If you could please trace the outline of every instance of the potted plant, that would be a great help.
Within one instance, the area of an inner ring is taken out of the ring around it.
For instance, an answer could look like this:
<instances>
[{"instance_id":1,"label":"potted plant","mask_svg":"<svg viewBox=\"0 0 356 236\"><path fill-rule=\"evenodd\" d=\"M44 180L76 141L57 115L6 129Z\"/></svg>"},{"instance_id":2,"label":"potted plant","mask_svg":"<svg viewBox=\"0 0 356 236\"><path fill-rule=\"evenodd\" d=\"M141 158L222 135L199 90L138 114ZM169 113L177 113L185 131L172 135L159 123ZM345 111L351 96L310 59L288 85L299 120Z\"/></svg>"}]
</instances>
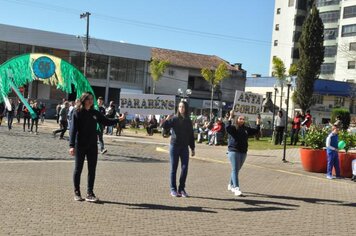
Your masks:
<instances>
[{"instance_id":1,"label":"potted plant","mask_svg":"<svg viewBox=\"0 0 356 236\"><path fill-rule=\"evenodd\" d=\"M323 128L312 125L309 129L306 135L305 142L306 147L301 148L300 151L301 162L304 170L312 172L322 173L326 172L327 165L327 161L326 150L324 149L327 136L330 132L328 128Z\"/></svg>"},{"instance_id":2,"label":"potted plant","mask_svg":"<svg viewBox=\"0 0 356 236\"><path fill-rule=\"evenodd\" d=\"M343 177L351 178L352 176L352 167L351 165L353 160L356 159L356 152L352 151L350 153L350 149L355 147L356 143L356 135L348 132L345 130L343 130L339 132L339 141L344 141L346 144L343 151L339 151L339 157L340 175ZM333 169L333 174L335 174L335 172Z\"/></svg>"}]
</instances>

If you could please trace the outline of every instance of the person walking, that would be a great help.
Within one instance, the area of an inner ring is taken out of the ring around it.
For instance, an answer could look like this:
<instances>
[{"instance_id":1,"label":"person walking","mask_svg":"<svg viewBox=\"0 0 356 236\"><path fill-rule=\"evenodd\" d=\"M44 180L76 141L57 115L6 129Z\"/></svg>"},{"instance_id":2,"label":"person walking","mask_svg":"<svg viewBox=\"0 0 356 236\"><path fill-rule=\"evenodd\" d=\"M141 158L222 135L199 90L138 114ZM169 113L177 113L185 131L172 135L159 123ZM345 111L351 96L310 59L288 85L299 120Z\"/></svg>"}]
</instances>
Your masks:
<instances>
[{"instance_id":1,"label":"person walking","mask_svg":"<svg viewBox=\"0 0 356 236\"><path fill-rule=\"evenodd\" d=\"M233 124L234 116L234 111L231 109L229 118L226 124L226 131L228 134L228 157L230 161L232 169L231 174L230 181L228 185L228 190L233 192L237 196L243 195L242 194L240 187L239 177L239 173L245 161L247 155L248 147L248 137L256 134L260 131L260 127L252 128L245 126L245 117L241 115L237 117L235 124Z\"/></svg>"},{"instance_id":2,"label":"person walking","mask_svg":"<svg viewBox=\"0 0 356 236\"><path fill-rule=\"evenodd\" d=\"M17 103L16 110L16 115L17 123L20 123L21 113L23 108L23 104L19 98Z\"/></svg>"},{"instance_id":3,"label":"person walking","mask_svg":"<svg viewBox=\"0 0 356 236\"><path fill-rule=\"evenodd\" d=\"M301 125L301 115L299 111L297 112L296 112L292 122L291 139L290 145L296 145L298 141L298 138Z\"/></svg>"},{"instance_id":4,"label":"person walking","mask_svg":"<svg viewBox=\"0 0 356 236\"><path fill-rule=\"evenodd\" d=\"M277 145L280 144L281 146L283 139L283 135L286 124L285 123L285 118L283 117L283 113L280 109L280 111L278 111L278 115L275 117L274 128L275 132L276 130L275 143L273 144Z\"/></svg>"},{"instance_id":5,"label":"person walking","mask_svg":"<svg viewBox=\"0 0 356 236\"><path fill-rule=\"evenodd\" d=\"M117 119L109 119L104 116L98 111L94 109L93 102L94 97L92 93L86 92L80 96L80 105L75 110L73 114L70 132L69 147L69 153L71 156L75 156L75 166L73 175L74 189L74 200L79 201L84 200L81 196L80 187L80 180L85 158L87 159L88 169L87 197L84 199L89 202L97 202L98 200L93 191L95 178L98 154L97 137L97 123L109 126L119 123Z\"/></svg>"},{"instance_id":6,"label":"person walking","mask_svg":"<svg viewBox=\"0 0 356 236\"><path fill-rule=\"evenodd\" d=\"M36 117L32 117L31 122L31 127L30 132L33 133L33 127L35 124L35 134L38 135L38 122L40 118L41 110L39 106L38 107L38 103L39 102L35 101L32 108L34 112L36 115Z\"/></svg>"},{"instance_id":7,"label":"person walking","mask_svg":"<svg viewBox=\"0 0 356 236\"><path fill-rule=\"evenodd\" d=\"M4 102L0 102L0 127L2 123L2 122L5 112L5 106Z\"/></svg>"},{"instance_id":8,"label":"person walking","mask_svg":"<svg viewBox=\"0 0 356 236\"><path fill-rule=\"evenodd\" d=\"M327 158L327 173L326 178L329 179L335 179L332 175L332 171L333 167L335 168L336 176L338 179L340 176L340 171L338 153L338 137L339 127L334 125L332 127L332 131L328 136L326 140Z\"/></svg>"},{"instance_id":9,"label":"person walking","mask_svg":"<svg viewBox=\"0 0 356 236\"><path fill-rule=\"evenodd\" d=\"M178 110L176 116L171 115L167 116L165 120L162 125L164 129L171 129L170 154L170 186L171 196L176 197L188 197L188 194L185 189L187 175L188 173L189 155L189 151L188 146L191 150L191 156L195 156L195 143L192 123L190 119L188 111L189 111L188 103L184 101L181 101L178 106ZM179 181L179 186L177 190L176 182L176 174L178 166L179 160L180 158L181 162L181 173Z\"/></svg>"},{"instance_id":10,"label":"person walking","mask_svg":"<svg viewBox=\"0 0 356 236\"><path fill-rule=\"evenodd\" d=\"M53 131L53 133L54 137L57 133L60 133L60 138L58 138L62 140L64 139L64 135L67 130L68 126L68 118L69 106L69 102L67 101L65 102L64 103L64 107L60 109L59 117L60 129Z\"/></svg>"},{"instance_id":11,"label":"person walking","mask_svg":"<svg viewBox=\"0 0 356 236\"><path fill-rule=\"evenodd\" d=\"M24 105L22 109L24 123L23 121L23 132L25 132L26 124L27 122L27 129L29 133L30 131L30 123L31 115L27 107Z\"/></svg>"},{"instance_id":12,"label":"person walking","mask_svg":"<svg viewBox=\"0 0 356 236\"><path fill-rule=\"evenodd\" d=\"M6 107L7 119L8 126L8 130L11 130L12 129L12 125L15 112L15 105L12 99L9 99L9 102L11 107Z\"/></svg>"},{"instance_id":13,"label":"person walking","mask_svg":"<svg viewBox=\"0 0 356 236\"><path fill-rule=\"evenodd\" d=\"M105 154L107 151L107 149L105 149L105 143L104 145L103 135L105 126L101 124L99 124L98 134L98 138L100 151L101 154ZM98 106L98 110L104 117L106 114L106 110L104 106L104 98L100 96L97 100Z\"/></svg>"}]
</instances>

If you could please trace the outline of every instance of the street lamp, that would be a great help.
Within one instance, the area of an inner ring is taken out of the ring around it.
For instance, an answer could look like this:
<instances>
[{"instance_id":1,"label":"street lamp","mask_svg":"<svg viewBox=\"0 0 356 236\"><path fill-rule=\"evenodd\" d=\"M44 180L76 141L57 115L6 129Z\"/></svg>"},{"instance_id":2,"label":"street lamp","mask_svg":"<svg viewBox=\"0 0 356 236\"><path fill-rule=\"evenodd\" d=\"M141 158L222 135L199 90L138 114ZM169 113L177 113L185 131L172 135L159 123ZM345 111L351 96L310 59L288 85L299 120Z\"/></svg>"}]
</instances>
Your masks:
<instances>
[{"instance_id":1,"label":"street lamp","mask_svg":"<svg viewBox=\"0 0 356 236\"><path fill-rule=\"evenodd\" d=\"M284 162L288 162L286 160L286 144L287 140L288 124L288 117L289 101L289 94L292 83L292 79L293 78L289 77L287 79L287 95L286 114L285 123L284 140L284 144L283 157L282 161Z\"/></svg>"},{"instance_id":2,"label":"street lamp","mask_svg":"<svg viewBox=\"0 0 356 236\"><path fill-rule=\"evenodd\" d=\"M180 96L180 100L183 101L189 102L186 100L188 100L190 95L192 94L192 90L190 89L186 89L188 90L184 91L180 88L179 87L177 91L179 96Z\"/></svg>"},{"instance_id":3,"label":"street lamp","mask_svg":"<svg viewBox=\"0 0 356 236\"><path fill-rule=\"evenodd\" d=\"M86 12L81 14L80 15L80 19L85 18L87 19L86 36L86 44L85 48L84 65L84 69L83 73L86 78L87 72L87 56L89 49L88 51L89 41L89 16L92 14L88 12Z\"/></svg>"},{"instance_id":4,"label":"street lamp","mask_svg":"<svg viewBox=\"0 0 356 236\"><path fill-rule=\"evenodd\" d=\"M278 92L278 89L276 83L274 86L274 97L273 108L273 112L272 125L272 129L274 128L275 112L276 96Z\"/></svg>"}]
</instances>

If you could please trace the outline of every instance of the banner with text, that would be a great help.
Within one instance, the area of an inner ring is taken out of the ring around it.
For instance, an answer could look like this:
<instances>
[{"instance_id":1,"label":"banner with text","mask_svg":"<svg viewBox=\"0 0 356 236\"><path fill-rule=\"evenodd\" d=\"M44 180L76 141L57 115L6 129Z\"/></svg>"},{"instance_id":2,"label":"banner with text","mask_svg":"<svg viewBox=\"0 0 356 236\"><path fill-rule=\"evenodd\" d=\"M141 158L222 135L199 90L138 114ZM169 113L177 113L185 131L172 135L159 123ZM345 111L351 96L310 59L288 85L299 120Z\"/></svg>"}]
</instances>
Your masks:
<instances>
[{"instance_id":1,"label":"banner with text","mask_svg":"<svg viewBox=\"0 0 356 236\"><path fill-rule=\"evenodd\" d=\"M145 115L169 115L175 113L175 96L169 95L145 94L120 94L120 113L136 114Z\"/></svg>"},{"instance_id":2,"label":"banner with text","mask_svg":"<svg viewBox=\"0 0 356 236\"><path fill-rule=\"evenodd\" d=\"M243 92L245 91L240 91L236 90L235 95L234 104L233 108L234 108L235 115L243 115L247 117L254 118L256 118L257 114L261 113L262 112L262 108L263 96L259 94L249 93Z\"/></svg>"}]
</instances>

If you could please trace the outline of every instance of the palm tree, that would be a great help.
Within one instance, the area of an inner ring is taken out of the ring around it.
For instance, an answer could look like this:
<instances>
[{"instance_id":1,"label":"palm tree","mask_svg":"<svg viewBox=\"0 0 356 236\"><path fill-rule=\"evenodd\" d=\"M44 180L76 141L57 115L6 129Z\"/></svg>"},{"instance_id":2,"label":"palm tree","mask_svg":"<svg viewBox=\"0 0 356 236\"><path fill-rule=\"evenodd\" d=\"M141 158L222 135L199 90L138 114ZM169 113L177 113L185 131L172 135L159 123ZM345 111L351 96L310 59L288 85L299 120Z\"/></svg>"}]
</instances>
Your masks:
<instances>
[{"instance_id":1,"label":"palm tree","mask_svg":"<svg viewBox=\"0 0 356 236\"><path fill-rule=\"evenodd\" d=\"M169 64L169 62L167 61L162 60L162 61L153 58L150 63L150 70L153 81L153 94L155 94L155 90L156 84L162 76L164 73L166 68Z\"/></svg>"},{"instance_id":2,"label":"palm tree","mask_svg":"<svg viewBox=\"0 0 356 236\"><path fill-rule=\"evenodd\" d=\"M213 69L203 68L202 67L201 74L205 80L209 82L211 86L211 94L210 113L210 121L212 118L213 100L214 92L214 88L225 78L229 75L229 71L228 71L226 63L223 63L223 62L219 64L218 68L214 71Z\"/></svg>"}]
</instances>

